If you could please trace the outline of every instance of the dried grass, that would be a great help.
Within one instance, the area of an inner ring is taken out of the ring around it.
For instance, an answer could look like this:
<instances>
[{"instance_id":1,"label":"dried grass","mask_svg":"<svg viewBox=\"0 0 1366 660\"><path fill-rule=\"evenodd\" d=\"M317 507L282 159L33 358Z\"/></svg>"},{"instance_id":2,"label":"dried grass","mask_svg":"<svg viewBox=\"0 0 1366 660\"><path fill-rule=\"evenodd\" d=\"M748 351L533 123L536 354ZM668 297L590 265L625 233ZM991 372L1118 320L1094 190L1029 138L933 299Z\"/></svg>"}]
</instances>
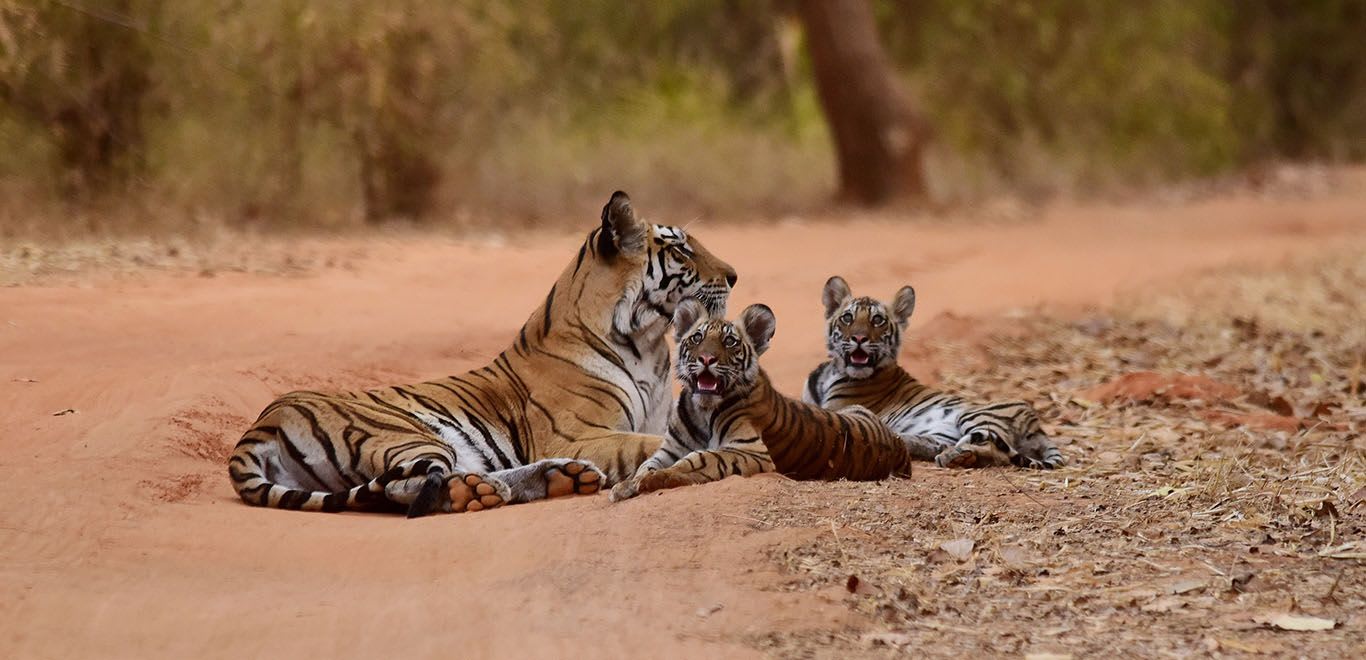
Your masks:
<instances>
[{"instance_id":1,"label":"dried grass","mask_svg":"<svg viewBox=\"0 0 1366 660\"><path fill-rule=\"evenodd\" d=\"M867 616L867 628L751 638L754 645L781 655L845 657L852 654L979 655L1054 653L1081 656L1294 654L1309 657L1347 657L1366 645L1366 576L1361 569L1366 558L1366 388L1363 378L1366 255L1350 253L1274 272L1225 274L1194 281L1186 294L1133 299L1113 311L1076 321L1029 315L978 352L947 344L923 347L944 369L944 384L986 396L1031 399L1072 464L1056 472L1028 472L1003 467L971 472L921 468L913 480L870 484L785 483L779 496L748 513L770 525L830 529L808 545L775 548L773 558L791 574L790 589L842 588L849 606ZM1082 393L1123 373L1194 374L1234 387L1238 394L1216 402L1177 397L1159 387L1149 395L1106 403L1088 400ZM1284 630L1305 620L1286 613L1330 619L1335 627L1305 633ZM1293 418L1298 430L1265 430L1263 417Z\"/></svg>"}]
</instances>

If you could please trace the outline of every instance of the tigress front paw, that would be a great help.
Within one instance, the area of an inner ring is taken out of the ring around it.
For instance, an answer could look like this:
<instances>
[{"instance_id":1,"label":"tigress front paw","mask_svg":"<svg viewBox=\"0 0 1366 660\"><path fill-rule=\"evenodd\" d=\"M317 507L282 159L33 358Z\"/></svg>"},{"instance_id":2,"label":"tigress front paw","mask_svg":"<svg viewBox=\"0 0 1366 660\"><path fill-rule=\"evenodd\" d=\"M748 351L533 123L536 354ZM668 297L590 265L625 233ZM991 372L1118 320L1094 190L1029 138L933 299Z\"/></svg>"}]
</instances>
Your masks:
<instances>
[{"instance_id":1,"label":"tigress front paw","mask_svg":"<svg viewBox=\"0 0 1366 660\"><path fill-rule=\"evenodd\" d=\"M598 492L605 482L605 475L590 462L579 460L567 460L562 463L555 464L547 468L543 474L546 482L546 496L550 498L581 494L592 494Z\"/></svg>"},{"instance_id":2,"label":"tigress front paw","mask_svg":"<svg viewBox=\"0 0 1366 660\"><path fill-rule=\"evenodd\" d=\"M486 475L470 473L461 475L451 475L448 484L450 503L450 511L455 512L477 511L500 507L510 499L510 491L507 485L498 480Z\"/></svg>"}]
</instances>

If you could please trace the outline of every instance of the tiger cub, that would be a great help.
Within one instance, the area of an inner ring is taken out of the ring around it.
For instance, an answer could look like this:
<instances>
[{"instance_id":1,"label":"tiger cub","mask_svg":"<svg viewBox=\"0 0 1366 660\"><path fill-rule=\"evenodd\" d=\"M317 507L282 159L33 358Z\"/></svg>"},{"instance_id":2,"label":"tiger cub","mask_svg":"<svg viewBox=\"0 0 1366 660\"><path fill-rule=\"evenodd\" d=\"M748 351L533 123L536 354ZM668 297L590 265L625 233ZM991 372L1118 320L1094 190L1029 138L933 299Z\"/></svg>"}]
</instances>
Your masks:
<instances>
[{"instance_id":1,"label":"tiger cub","mask_svg":"<svg viewBox=\"0 0 1366 660\"><path fill-rule=\"evenodd\" d=\"M1067 462L1042 429L1034 408L1019 401L979 404L923 385L896 363L902 333L915 307L915 291L909 285L898 290L891 307L870 297L853 297L847 284L839 275L829 278L822 293L827 323L827 347L830 357L808 376L802 399L834 411L856 405L872 410L903 440L915 460L933 460L941 467L970 467L1009 463L1023 467L1054 469Z\"/></svg>"},{"instance_id":2,"label":"tiger cub","mask_svg":"<svg viewBox=\"0 0 1366 660\"><path fill-rule=\"evenodd\" d=\"M735 323L712 315L697 301L684 300L675 309L674 324L679 353L676 375L683 387L671 414L667 435L659 450L643 463L632 479L617 484L610 493L613 502L656 490L715 481L731 475L745 476L776 471L801 480L878 480L893 474L910 476L911 462L905 444L871 412L855 405L838 413L790 399L777 392L757 362L774 335L776 320L768 306L756 304L746 308Z\"/></svg>"}]
</instances>

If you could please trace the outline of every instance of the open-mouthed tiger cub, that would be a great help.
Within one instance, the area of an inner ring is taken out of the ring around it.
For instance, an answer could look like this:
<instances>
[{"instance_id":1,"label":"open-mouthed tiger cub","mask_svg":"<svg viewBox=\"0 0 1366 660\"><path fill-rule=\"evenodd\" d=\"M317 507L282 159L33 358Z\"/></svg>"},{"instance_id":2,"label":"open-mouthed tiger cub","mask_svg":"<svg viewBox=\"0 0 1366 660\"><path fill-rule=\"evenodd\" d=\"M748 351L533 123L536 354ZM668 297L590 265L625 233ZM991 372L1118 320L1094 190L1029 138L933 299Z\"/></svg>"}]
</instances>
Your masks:
<instances>
[{"instance_id":1,"label":"open-mouthed tiger cub","mask_svg":"<svg viewBox=\"0 0 1366 660\"><path fill-rule=\"evenodd\" d=\"M872 412L857 406L834 412L787 398L775 390L756 360L768 347L775 330L775 316L766 305L750 305L734 323L712 315L698 302L686 300L679 303L674 318L678 355L676 374L683 387L670 418L668 433L660 449L641 465L635 477L614 487L610 494L613 502L656 490L719 480L727 476L776 471L801 480L878 480L893 474L909 476L912 462L904 444Z\"/></svg>"},{"instance_id":2,"label":"open-mouthed tiger cub","mask_svg":"<svg viewBox=\"0 0 1366 660\"><path fill-rule=\"evenodd\" d=\"M819 365L808 377L803 399L834 411L857 405L871 410L903 438L913 458L933 461L943 467L968 467L1010 463L1018 466L1051 469L1064 465L1066 461L1044 432L1034 409L1026 403L1015 401L978 405L959 396L925 387L896 363L903 330L915 306L915 290L908 285L899 290L891 307L869 297L853 297L846 282L839 275L828 279L823 294L830 360Z\"/></svg>"}]
</instances>

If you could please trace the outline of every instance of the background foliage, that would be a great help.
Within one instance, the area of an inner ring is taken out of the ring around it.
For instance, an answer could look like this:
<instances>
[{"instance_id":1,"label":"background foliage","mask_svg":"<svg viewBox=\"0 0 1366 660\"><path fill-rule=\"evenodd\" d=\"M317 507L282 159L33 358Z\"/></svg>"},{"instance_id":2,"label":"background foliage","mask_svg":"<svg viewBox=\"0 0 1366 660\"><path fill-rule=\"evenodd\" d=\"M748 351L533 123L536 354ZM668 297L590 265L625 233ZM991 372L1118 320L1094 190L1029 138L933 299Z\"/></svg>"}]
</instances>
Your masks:
<instances>
[{"instance_id":1,"label":"background foliage","mask_svg":"<svg viewBox=\"0 0 1366 660\"><path fill-rule=\"evenodd\" d=\"M834 164L790 0L582 0L572 3L511 0L375 3L358 0L0 0L0 226L10 233L39 222L98 229L122 213L176 226L194 222L341 226L390 217L423 218L449 224L533 224L593 207L608 189L621 188L681 213L781 215L819 205L832 192ZM948 202L1007 191L1035 194L1104 192L1115 187L1213 175L1279 159L1346 161L1366 157L1366 3L1362 0L1159 0L1143 3L1095 3L1072 0L882 0L874 2L885 42L935 133L929 172L934 198Z\"/></svg>"}]
</instances>

